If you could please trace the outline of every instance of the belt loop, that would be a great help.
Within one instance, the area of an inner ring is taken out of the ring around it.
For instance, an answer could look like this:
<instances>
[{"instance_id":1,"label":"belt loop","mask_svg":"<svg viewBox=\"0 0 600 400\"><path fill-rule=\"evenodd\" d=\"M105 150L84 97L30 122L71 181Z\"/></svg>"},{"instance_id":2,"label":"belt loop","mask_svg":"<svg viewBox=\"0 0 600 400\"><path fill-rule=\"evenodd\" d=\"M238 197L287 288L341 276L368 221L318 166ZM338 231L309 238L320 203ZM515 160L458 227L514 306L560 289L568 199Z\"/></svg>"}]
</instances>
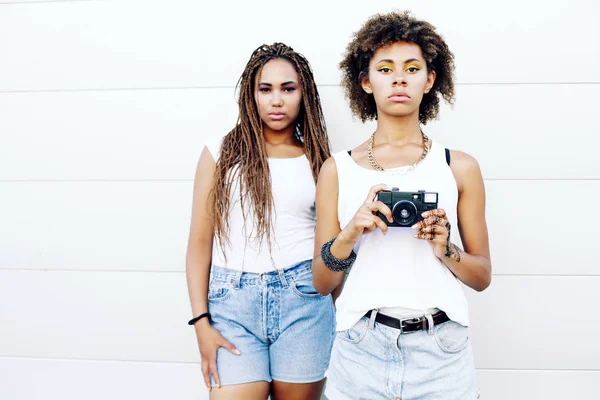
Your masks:
<instances>
[{"instance_id":1,"label":"belt loop","mask_svg":"<svg viewBox=\"0 0 600 400\"><path fill-rule=\"evenodd\" d=\"M378 314L378 309L373 309L371 312L371 314L368 327L371 331L372 329L373 331L376 318L377 312Z\"/></svg>"},{"instance_id":2,"label":"belt loop","mask_svg":"<svg viewBox=\"0 0 600 400\"><path fill-rule=\"evenodd\" d=\"M286 289L289 287L287 280L286 280L284 271L282 269L278 269L278 274L281 282L285 290Z\"/></svg>"},{"instance_id":3,"label":"belt loop","mask_svg":"<svg viewBox=\"0 0 600 400\"><path fill-rule=\"evenodd\" d=\"M428 333L429 335L433 335L434 333L434 323L432 315L429 311L425 316L426 319L428 324Z\"/></svg>"},{"instance_id":4,"label":"belt loop","mask_svg":"<svg viewBox=\"0 0 600 400\"><path fill-rule=\"evenodd\" d=\"M239 290L240 288L240 284L242 272L242 270L237 270L232 281L234 289Z\"/></svg>"},{"instance_id":5,"label":"belt loop","mask_svg":"<svg viewBox=\"0 0 600 400\"><path fill-rule=\"evenodd\" d=\"M234 289L239 291L240 287L241 276L244 270L245 262L245 256L242 260L242 265L240 270L236 271L236 273L234 279ZM247 239L246 239L244 247L244 255L245 253L248 241Z\"/></svg>"}]
</instances>

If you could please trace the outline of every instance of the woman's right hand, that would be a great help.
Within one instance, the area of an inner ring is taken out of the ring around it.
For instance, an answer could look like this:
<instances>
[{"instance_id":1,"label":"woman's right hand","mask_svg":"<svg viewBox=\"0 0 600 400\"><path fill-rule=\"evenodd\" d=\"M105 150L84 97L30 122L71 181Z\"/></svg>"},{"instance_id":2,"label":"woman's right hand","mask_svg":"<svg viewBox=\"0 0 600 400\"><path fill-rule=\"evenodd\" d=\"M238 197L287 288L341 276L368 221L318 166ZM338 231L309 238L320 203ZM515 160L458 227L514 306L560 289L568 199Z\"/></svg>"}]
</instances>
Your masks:
<instances>
[{"instance_id":1,"label":"woman's right hand","mask_svg":"<svg viewBox=\"0 0 600 400\"><path fill-rule=\"evenodd\" d=\"M339 235L345 240L352 243L356 243L364 233L371 232L378 228L381 230L384 235L387 233L388 227L384 221L375 214L379 211L387 218L389 222L393 222L392 212L390 208L380 201L374 201L378 193L383 190L392 190L386 184L379 184L371 188L365 202L357 211L352 219Z\"/></svg>"},{"instance_id":2,"label":"woman's right hand","mask_svg":"<svg viewBox=\"0 0 600 400\"><path fill-rule=\"evenodd\" d=\"M201 356L201 368L205 383L209 391L211 390L210 374L213 378L219 388L221 386L217 370L216 361L217 350L222 347L237 355L241 354L239 350L231 343L222 336L219 331L210 324L208 319L197 321L196 331L197 339Z\"/></svg>"}]
</instances>

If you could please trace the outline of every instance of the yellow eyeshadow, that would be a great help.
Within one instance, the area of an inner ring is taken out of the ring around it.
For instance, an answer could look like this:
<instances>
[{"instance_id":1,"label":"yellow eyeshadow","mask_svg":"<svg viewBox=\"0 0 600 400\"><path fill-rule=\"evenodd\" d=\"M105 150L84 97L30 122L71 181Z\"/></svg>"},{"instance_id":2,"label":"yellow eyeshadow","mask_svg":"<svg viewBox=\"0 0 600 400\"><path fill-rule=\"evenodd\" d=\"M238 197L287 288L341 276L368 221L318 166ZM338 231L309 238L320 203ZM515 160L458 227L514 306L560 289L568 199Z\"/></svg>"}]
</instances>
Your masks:
<instances>
[{"instance_id":1,"label":"yellow eyeshadow","mask_svg":"<svg viewBox=\"0 0 600 400\"><path fill-rule=\"evenodd\" d=\"M380 64L382 65L378 65L376 69L379 70L385 68L387 68L391 70L394 70L393 66L388 64Z\"/></svg>"},{"instance_id":2,"label":"yellow eyeshadow","mask_svg":"<svg viewBox=\"0 0 600 400\"><path fill-rule=\"evenodd\" d=\"M422 67L418 64L410 64L406 66L405 69L414 68L421 69Z\"/></svg>"}]
</instances>

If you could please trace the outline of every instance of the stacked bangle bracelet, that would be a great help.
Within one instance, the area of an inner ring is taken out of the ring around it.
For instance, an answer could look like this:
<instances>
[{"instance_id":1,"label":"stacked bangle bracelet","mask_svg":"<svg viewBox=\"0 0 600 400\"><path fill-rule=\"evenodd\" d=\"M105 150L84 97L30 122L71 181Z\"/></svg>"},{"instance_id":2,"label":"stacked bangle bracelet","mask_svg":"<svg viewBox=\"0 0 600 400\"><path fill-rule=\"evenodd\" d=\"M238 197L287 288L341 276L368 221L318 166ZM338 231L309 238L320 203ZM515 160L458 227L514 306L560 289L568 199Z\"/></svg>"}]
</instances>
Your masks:
<instances>
[{"instance_id":1,"label":"stacked bangle bracelet","mask_svg":"<svg viewBox=\"0 0 600 400\"><path fill-rule=\"evenodd\" d=\"M342 260L337 258L332 255L330 249L332 245L336 238L333 238L324 244L321 249L321 258L326 267L332 271L337 272L341 272L346 270L351 267L354 262L356 258L356 254L353 249L348 259Z\"/></svg>"}]
</instances>

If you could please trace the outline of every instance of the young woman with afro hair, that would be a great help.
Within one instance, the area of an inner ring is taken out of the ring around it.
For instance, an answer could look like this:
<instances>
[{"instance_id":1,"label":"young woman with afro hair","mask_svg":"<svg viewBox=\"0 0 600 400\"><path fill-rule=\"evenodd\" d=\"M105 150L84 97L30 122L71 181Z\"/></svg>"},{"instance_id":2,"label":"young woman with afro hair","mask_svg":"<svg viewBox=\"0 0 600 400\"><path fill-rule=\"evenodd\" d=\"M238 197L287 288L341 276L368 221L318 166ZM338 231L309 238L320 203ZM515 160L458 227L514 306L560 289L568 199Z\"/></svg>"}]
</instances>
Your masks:
<instances>
[{"instance_id":1,"label":"young woman with afro hair","mask_svg":"<svg viewBox=\"0 0 600 400\"><path fill-rule=\"evenodd\" d=\"M423 126L438 115L440 98L451 104L454 99L454 58L446 43L430 23L416 19L408 13L394 12L371 17L353 37L340 64L343 75L342 85L353 113L363 121L377 120L376 129L366 141L354 149L336 153L323 164L317 186L317 223L313 269L314 286L322 294L340 294L336 301L336 331L325 394L331 400L345 399L464 400L476 398L475 372L469 336L468 306L460 282L480 292L491 282L491 267L485 213L485 189L480 169L474 157L457 150L449 150L426 135Z\"/></svg>"}]
</instances>

